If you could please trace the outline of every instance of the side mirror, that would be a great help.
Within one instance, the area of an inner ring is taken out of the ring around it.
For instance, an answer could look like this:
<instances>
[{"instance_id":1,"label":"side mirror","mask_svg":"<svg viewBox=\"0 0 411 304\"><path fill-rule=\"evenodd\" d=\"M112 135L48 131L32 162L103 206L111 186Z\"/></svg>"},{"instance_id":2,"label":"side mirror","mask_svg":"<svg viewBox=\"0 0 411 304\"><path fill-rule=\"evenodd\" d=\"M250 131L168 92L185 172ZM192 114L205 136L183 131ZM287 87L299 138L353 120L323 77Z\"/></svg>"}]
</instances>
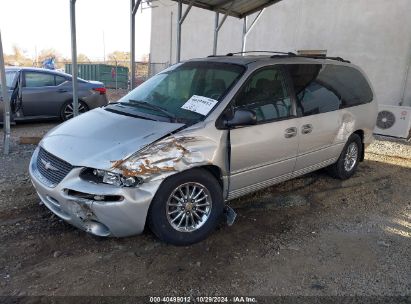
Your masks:
<instances>
[{"instance_id":1,"label":"side mirror","mask_svg":"<svg viewBox=\"0 0 411 304\"><path fill-rule=\"evenodd\" d=\"M230 120L225 120L225 126L228 127L235 127L240 126L255 125L257 122L257 120L255 112L251 110L241 109L236 109L233 116Z\"/></svg>"}]
</instances>

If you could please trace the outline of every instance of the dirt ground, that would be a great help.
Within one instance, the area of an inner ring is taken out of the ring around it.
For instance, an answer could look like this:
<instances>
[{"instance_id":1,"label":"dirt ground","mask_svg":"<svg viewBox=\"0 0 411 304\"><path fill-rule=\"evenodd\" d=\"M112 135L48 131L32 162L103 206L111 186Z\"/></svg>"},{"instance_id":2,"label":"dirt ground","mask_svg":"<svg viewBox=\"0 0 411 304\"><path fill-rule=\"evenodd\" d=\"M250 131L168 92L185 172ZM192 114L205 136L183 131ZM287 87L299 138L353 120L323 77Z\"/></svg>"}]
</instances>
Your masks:
<instances>
[{"instance_id":1,"label":"dirt ground","mask_svg":"<svg viewBox=\"0 0 411 304\"><path fill-rule=\"evenodd\" d=\"M34 146L17 144L17 136L40 134L55 124L24 124L13 127L13 142L11 156L0 156L0 295L166 295L170 296L217 295L405 295L411 295L411 144L378 140L367 151L366 158L353 178L346 181L334 180L322 170L281 184L230 203L239 215L231 228L223 224L207 240L189 247L176 247L159 242L149 231L139 236L119 239L94 237L72 227L56 217L40 202L29 180L27 168Z\"/></svg>"}]
</instances>

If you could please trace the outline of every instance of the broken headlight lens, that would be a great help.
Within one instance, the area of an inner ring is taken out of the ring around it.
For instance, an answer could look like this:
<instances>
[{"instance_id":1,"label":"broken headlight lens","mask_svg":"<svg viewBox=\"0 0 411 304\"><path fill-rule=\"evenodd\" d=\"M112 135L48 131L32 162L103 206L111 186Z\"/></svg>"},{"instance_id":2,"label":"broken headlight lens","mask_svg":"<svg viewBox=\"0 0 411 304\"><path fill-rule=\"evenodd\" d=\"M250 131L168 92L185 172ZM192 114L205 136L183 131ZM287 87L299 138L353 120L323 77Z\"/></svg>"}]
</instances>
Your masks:
<instances>
[{"instance_id":1,"label":"broken headlight lens","mask_svg":"<svg viewBox=\"0 0 411 304\"><path fill-rule=\"evenodd\" d=\"M133 187L137 186L143 182L142 178L130 176L124 176L121 174L99 169L94 169L88 168L81 173L81 177L86 180L94 182L108 184L120 187Z\"/></svg>"},{"instance_id":2,"label":"broken headlight lens","mask_svg":"<svg viewBox=\"0 0 411 304\"><path fill-rule=\"evenodd\" d=\"M93 172L94 175L101 178L103 183L109 184L117 186L132 187L136 186L142 182L141 178L129 176L124 176L118 173L114 173L109 171L95 169Z\"/></svg>"}]
</instances>

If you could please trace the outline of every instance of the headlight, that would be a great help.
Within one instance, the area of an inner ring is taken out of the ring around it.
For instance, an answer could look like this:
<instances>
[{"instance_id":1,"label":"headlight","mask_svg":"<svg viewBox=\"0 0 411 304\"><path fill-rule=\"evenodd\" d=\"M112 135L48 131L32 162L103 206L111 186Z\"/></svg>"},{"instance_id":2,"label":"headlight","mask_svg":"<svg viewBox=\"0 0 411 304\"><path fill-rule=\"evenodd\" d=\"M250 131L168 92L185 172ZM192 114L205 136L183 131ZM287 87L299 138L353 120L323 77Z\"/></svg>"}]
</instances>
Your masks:
<instances>
[{"instance_id":1,"label":"headlight","mask_svg":"<svg viewBox=\"0 0 411 304\"><path fill-rule=\"evenodd\" d=\"M99 183L103 183L113 185L120 187L134 187L142 183L143 181L141 178L132 176L123 176L122 174L116 173L109 171L104 170L87 168L80 174L81 178L90 181Z\"/></svg>"}]
</instances>

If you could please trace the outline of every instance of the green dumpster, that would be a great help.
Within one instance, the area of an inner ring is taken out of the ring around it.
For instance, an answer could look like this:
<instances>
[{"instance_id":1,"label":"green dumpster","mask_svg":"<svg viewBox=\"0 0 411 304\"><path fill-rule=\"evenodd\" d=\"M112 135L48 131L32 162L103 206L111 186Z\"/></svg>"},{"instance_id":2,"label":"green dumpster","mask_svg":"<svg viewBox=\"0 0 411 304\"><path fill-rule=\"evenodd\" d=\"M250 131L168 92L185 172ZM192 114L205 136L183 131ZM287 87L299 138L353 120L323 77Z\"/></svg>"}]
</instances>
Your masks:
<instances>
[{"instance_id":1,"label":"green dumpster","mask_svg":"<svg viewBox=\"0 0 411 304\"><path fill-rule=\"evenodd\" d=\"M78 64L78 77L82 78L86 80L93 80L103 82L107 88L115 88L128 89L128 74L129 70L128 67L112 65L102 64L91 64ZM72 64L65 64L65 69L66 73L71 74L72 72Z\"/></svg>"}]
</instances>

